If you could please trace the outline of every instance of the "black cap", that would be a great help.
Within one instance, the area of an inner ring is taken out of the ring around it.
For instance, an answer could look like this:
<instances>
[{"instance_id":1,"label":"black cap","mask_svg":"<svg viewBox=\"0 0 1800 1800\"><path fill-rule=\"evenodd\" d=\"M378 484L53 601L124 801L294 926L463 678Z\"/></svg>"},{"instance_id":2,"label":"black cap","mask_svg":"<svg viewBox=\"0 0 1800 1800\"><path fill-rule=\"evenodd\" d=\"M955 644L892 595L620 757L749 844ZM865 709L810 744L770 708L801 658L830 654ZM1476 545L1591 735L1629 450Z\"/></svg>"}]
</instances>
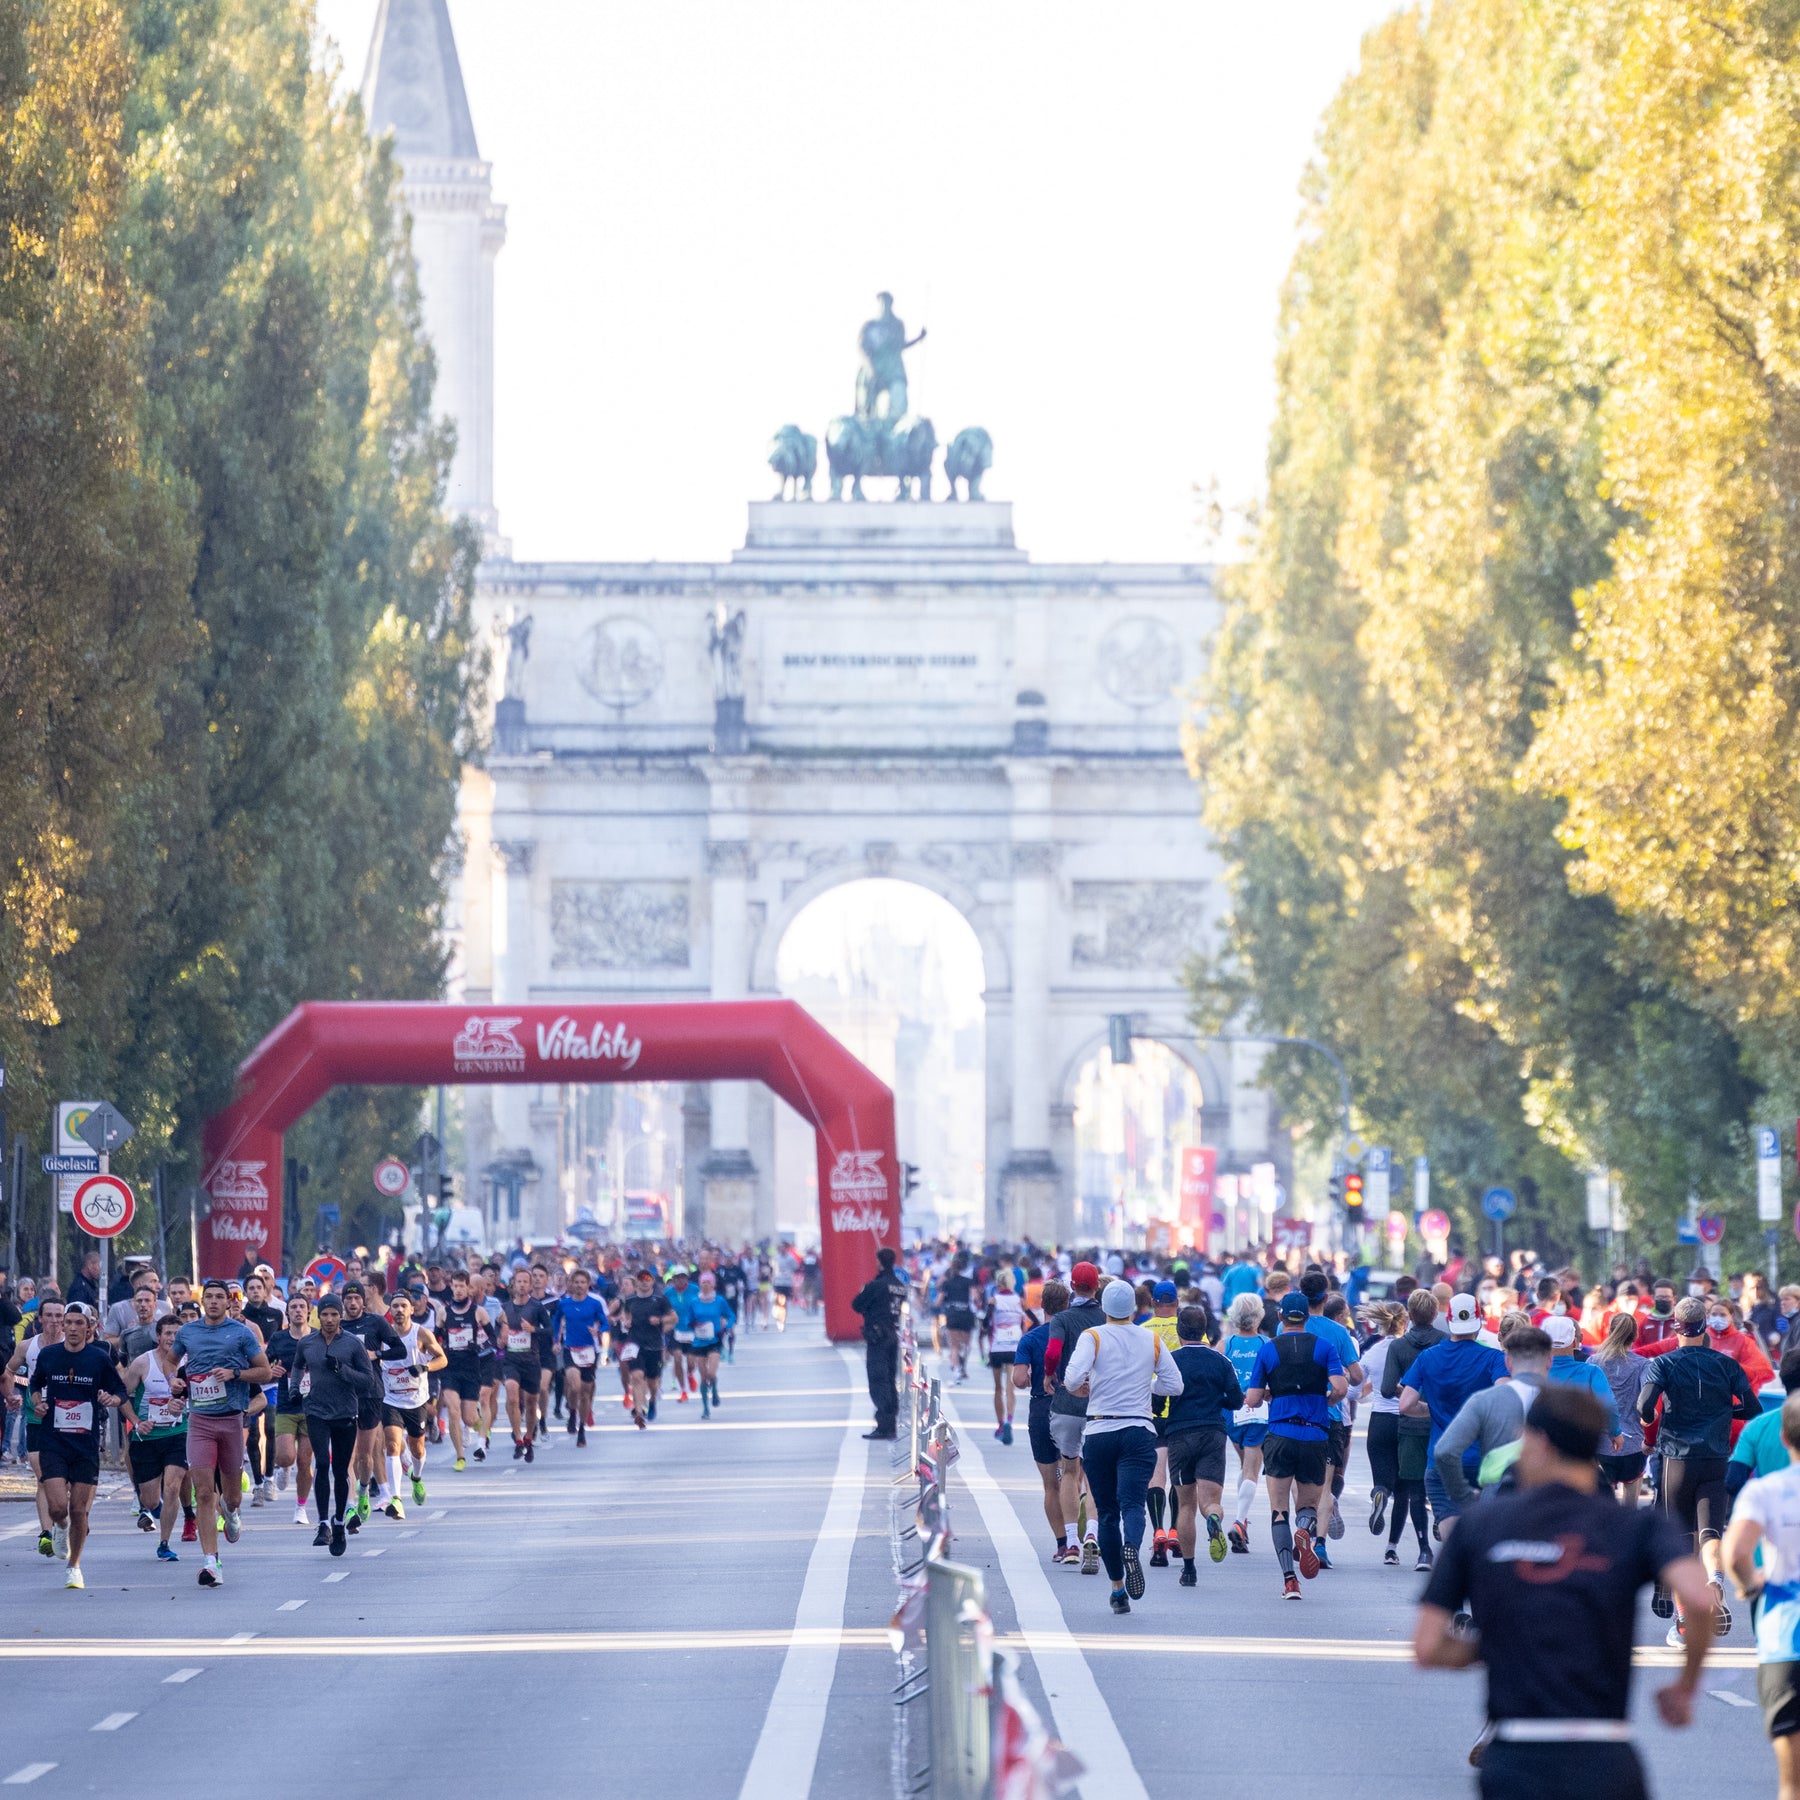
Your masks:
<instances>
[{"instance_id":1,"label":"black cap","mask_svg":"<svg viewBox=\"0 0 1800 1800\"><path fill-rule=\"evenodd\" d=\"M343 1309L341 1299L335 1294L327 1293L319 1298L316 1303L316 1310L322 1314L328 1310L341 1313Z\"/></svg>"}]
</instances>

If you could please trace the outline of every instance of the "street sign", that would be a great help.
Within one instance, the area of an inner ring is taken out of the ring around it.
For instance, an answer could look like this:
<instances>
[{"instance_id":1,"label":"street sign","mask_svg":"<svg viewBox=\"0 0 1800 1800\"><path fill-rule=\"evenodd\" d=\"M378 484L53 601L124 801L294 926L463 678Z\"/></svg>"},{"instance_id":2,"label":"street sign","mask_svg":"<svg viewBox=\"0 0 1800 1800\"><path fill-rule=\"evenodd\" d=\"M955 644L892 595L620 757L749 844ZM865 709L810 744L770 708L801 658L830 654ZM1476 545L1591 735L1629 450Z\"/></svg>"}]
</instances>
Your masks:
<instances>
[{"instance_id":1,"label":"street sign","mask_svg":"<svg viewBox=\"0 0 1800 1800\"><path fill-rule=\"evenodd\" d=\"M1757 1169L1757 1200L1759 1221L1765 1224L1780 1220L1782 1212L1782 1189L1779 1132L1774 1126L1755 1127L1755 1149Z\"/></svg>"},{"instance_id":2,"label":"street sign","mask_svg":"<svg viewBox=\"0 0 1800 1800\"><path fill-rule=\"evenodd\" d=\"M77 1134L97 1155L110 1156L135 1134L135 1126L107 1102L101 1101L91 1108L76 1128Z\"/></svg>"},{"instance_id":3,"label":"street sign","mask_svg":"<svg viewBox=\"0 0 1800 1800\"><path fill-rule=\"evenodd\" d=\"M1386 1147L1374 1147L1369 1149L1364 1160L1364 1201L1366 1212L1370 1217L1387 1212L1390 1202L1391 1170L1391 1151Z\"/></svg>"},{"instance_id":4,"label":"street sign","mask_svg":"<svg viewBox=\"0 0 1800 1800\"><path fill-rule=\"evenodd\" d=\"M1702 1216L1696 1222L1698 1237L1702 1243L1710 1245L1719 1243L1724 1235L1725 1223L1724 1218L1717 1216Z\"/></svg>"},{"instance_id":5,"label":"street sign","mask_svg":"<svg viewBox=\"0 0 1800 1800\"><path fill-rule=\"evenodd\" d=\"M342 1281L347 1273L347 1264L341 1259L329 1254L314 1257L302 1271L303 1278L310 1278L317 1282L322 1291L334 1287Z\"/></svg>"},{"instance_id":6,"label":"street sign","mask_svg":"<svg viewBox=\"0 0 1800 1800\"><path fill-rule=\"evenodd\" d=\"M80 1184L74 1195L73 1210L74 1222L90 1235L109 1238L117 1235L129 1226L135 1213L135 1198L129 1185L119 1177L108 1174L94 1176Z\"/></svg>"},{"instance_id":7,"label":"street sign","mask_svg":"<svg viewBox=\"0 0 1800 1800\"><path fill-rule=\"evenodd\" d=\"M334 1203L320 1204L316 1211L316 1224L322 1228L335 1228L341 1221L341 1207Z\"/></svg>"},{"instance_id":8,"label":"street sign","mask_svg":"<svg viewBox=\"0 0 1800 1800\"><path fill-rule=\"evenodd\" d=\"M1512 1189L1496 1186L1485 1191L1481 1200L1481 1210L1488 1219L1498 1222L1504 1222L1514 1215L1517 1208L1517 1201Z\"/></svg>"},{"instance_id":9,"label":"street sign","mask_svg":"<svg viewBox=\"0 0 1800 1800\"><path fill-rule=\"evenodd\" d=\"M427 1168L434 1166L441 1156L442 1147L438 1139L431 1132L427 1131L420 1134L412 1148L411 1159L414 1163Z\"/></svg>"},{"instance_id":10,"label":"street sign","mask_svg":"<svg viewBox=\"0 0 1800 1800\"><path fill-rule=\"evenodd\" d=\"M379 1193L388 1198L395 1198L404 1193L411 1180L410 1172L406 1165L398 1160L390 1157L377 1164L373 1172L374 1186Z\"/></svg>"},{"instance_id":11,"label":"street sign","mask_svg":"<svg viewBox=\"0 0 1800 1800\"><path fill-rule=\"evenodd\" d=\"M1428 1156L1418 1155L1414 1163L1414 1194L1413 1201L1415 1216L1424 1214L1430 1207L1430 1168Z\"/></svg>"},{"instance_id":12,"label":"street sign","mask_svg":"<svg viewBox=\"0 0 1800 1800\"><path fill-rule=\"evenodd\" d=\"M1404 1244L1411 1223L1404 1212L1393 1210L1388 1213L1385 1223L1386 1236L1396 1248Z\"/></svg>"},{"instance_id":13,"label":"street sign","mask_svg":"<svg viewBox=\"0 0 1800 1800\"><path fill-rule=\"evenodd\" d=\"M63 1101L58 1103L56 1133L52 1152L73 1155L87 1155L89 1149L81 1135L81 1127L98 1101ZM80 1182L81 1176L64 1175L57 1178L55 1184L59 1212L72 1213L74 1192Z\"/></svg>"},{"instance_id":14,"label":"street sign","mask_svg":"<svg viewBox=\"0 0 1800 1800\"><path fill-rule=\"evenodd\" d=\"M1432 1209L1427 1211L1419 1218L1418 1225L1421 1236L1428 1240L1446 1240L1450 1234L1452 1227L1450 1217L1440 1210Z\"/></svg>"},{"instance_id":15,"label":"street sign","mask_svg":"<svg viewBox=\"0 0 1800 1800\"><path fill-rule=\"evenodd\" d=\"M1345 1148L1345 1154L1351 1161L1360 1161L1364 1156L1366 1147L1361 1139L1353 1136L1346 1141Z\"/></svg>"},{"instance_id":16,"label":"street sign","mask_svg":"<svg viewBox=\"0 0 1800 1800\"><path fill-rule=\"evenodd\" d=\"M55 1175L90 1175L99 1173L99 1159L97 1155L44 1155L41 1160L43 1173Z\"/></svg>"}]
</instances>

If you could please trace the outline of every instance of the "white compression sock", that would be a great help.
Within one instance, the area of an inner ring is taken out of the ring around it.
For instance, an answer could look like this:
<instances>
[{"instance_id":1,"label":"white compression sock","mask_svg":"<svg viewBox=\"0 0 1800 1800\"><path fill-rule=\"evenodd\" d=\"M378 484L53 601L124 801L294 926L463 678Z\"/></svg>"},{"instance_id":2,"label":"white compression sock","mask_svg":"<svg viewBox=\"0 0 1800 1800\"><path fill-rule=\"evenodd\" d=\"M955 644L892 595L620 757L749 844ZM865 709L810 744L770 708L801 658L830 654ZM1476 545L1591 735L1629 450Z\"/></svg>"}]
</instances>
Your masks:
<instances>
[{"instance_id":1,"label":"white compression sock","mask_svg":"<svg viewBox=\"0 0 1800 1800\"><path fill-rule=\"evenodd\" d=\"M1246 1523L1257 1491L1257 1482L1242 1478L1238 1484L1235 1522Z\"/></svg>"},{"instance_id":2,"label":"white compression sock","mask_svg":"<svg viewBox=\"0 0 1800 1800\"><path fill-rule=\"evenodd\" d=\"M415 1478L422 1478L426 1460L427 1450L422 1448L414 1455L409 1444L408 1451L408 1462L410 1475Z\"/></svg>"},{"instance_id":3,"label":"white compression sock","mask_svg":"<svg viewBox=\"0 0 1800 1800\"><path fill-rule=\"evenodd\" d=\"M386 1458L390 1496L397 1498L400 1492L401 1478L399 1456L390 1454Z\"/></svg>"}]
</instances>

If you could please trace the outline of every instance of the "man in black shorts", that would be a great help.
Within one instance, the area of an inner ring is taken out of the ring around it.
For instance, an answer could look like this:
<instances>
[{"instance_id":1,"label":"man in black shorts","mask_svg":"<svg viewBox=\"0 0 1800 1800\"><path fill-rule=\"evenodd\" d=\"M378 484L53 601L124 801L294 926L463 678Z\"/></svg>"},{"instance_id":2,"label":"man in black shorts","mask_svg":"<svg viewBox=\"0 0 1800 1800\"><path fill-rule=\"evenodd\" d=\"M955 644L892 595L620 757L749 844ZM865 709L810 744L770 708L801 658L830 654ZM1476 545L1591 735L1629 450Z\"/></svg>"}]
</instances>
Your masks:
<instances>
[{"instance_id":1,"label":"man in black shorts","mask_svg":"<svg viewBox=\"0 0 1800 1800\"><path fill-rule=\"evenodd\" d=\"M541 1330L554 1330L554 1320L545 1306L531 1297L531 1277L522 1266L512 1272L508 1297L501 1301L497 1331L502 1355L501 1374L504 1384L509 1428L513 1439L513 1459L534 1462L542 1368L537 1347Z\"/></svg>"},{"instance_id":2,"label":"man in black shorts","mask_svg":"<svg viewBox=\"0 0 1800 1800\"><path fill-rule=\"evenodd\" d=\"M1209 1318L1202 1307L1183 1306L1176 1319L1180 1343L1172 1355L1185 1383L1181 1392L1170 1400L1165 1429L1169 1474L1179 1497L1176 1527L1182 1566L1179 1585L1196 1586L1197 1515L1204 1517L1211 1560L1222 1563L1228 1553L1222 1522L1222 1496L1226 1465L1226 1423L1246 1399L1230 1359L1202 1342Z\"/></svg>"},{"instance_id":3,"label":"man in black shorts","mask_svg":"<svg viewBox=\"0 0 1800 1800\"><path fill-rule=\"evenodd\" d=\"M485 1461L485 1448L481 1439L482 1348L487 1339L487 1316L472 1295L469 1273L460 1266L451 1273L447 1302L444 1306L440 1342L447 1360L441 1378L448 1409L449 1426L455 1455L455 1468L459 1473L466 1468L465 1431L476 1461Z\"/></svg>"},{"instance_id":4,"label":"man in black shorts","mask_svg":"<svg viewBox=\"0 0 1800 1800\"><path fill-rule=\"evenodd\" d=\"M1728 1509L1726 1477L1732 1423L1757 1417L1761 1408L1747 1376L1736 1360L1712 1348L1707 1339L1707 1302L1701 1297L1688 1297L1673 1309L1678 1348L1652 1357L1639 1393L1639 1416L1646 1424L1655 1418L1658 1398L1664 1403L1657 1447L1663 1464L1658 1503L1692 1537L1712 1585L1713 1627L1720 1636L1729 1632L1732 1618L1724 1598L1720 1541ZM1659 1617L1677 1611L1666 1642L1679 1647L1691 1622L1660 1589L1651 1603Z\"/></svg>"},{"instance_id":5,"label":"man in black shorts","mask_svg":"<svg viewBox=\"0 0 1800 1800\"><path fill-rule=\"evenodd\" d=\"M1515 1491L1488 1498L1462 1514L1440 1551L1420 1608L1414 1639L1415 1660L1423 1669L1487 1665L1487 1709L1494 1737L1481 1754L1479 1781L1482 1800L1645 1800L1646 1791L1628 1717L1637 1593L1657 1583L1678 1595L1690 1619L1682 1673L1655 1696L1664 1724L1688 1725L1711 1631L1707 1578L1682 1532L1659 1510L1623 1507L1599 1488L1596 1456L1608 1419L1592 1391L1558 1384L1540 1391L1526 1414ZM1453 1630L1453 1616L1467 1608L1480 1623L1480 1634Z\"/></svg>"},{"instance_id":6,"label":"man in black shorts","mask_svg":"<svg viewBox=\"0 0 1800 1800\"><path fill-rule=\"evenodd\" d=\"M103 1407L119 1407L128 1426L136 1421L109 1346L94 1339L95 1314L85 1303L69 1302L63 1311L64 1344L45 1346L38 1356L28 1385L33 1396L40 1396L39 1468L46 1502L55 1531L68 1534L66 1588L80 1589L85 1586L79 1563L88 1528L89 1512L98 1481Z\"/></svg>"},{"instance_id":7,"label":"man in black shorts","mask_svg":"<svg viewBox=\"0 0 1800 1800\"><path fill-rule=\"evenodd\" d=\"M1269 1405L1269 1433L1264 1442L1264 1469L1271 1505L1271 1535L1282 1577L1284 1599L1301 1598L1295 1571L1311 1580L1321 1567L1314 1546L1318 1507L1327 1476L1330 1403L1342 1399L1348 1386L1337 1350L1308 1330L1309 1304L1301 1291L1289 1290L1280 1298L1281 1333L1264 1344L1251 1371L1245 1405Z\"/></svg>"},{"instance_id":8,"label":"man in black shorts","mask_svg":"<svg viewBox=\"0 0 1800 1800\"><path fill-rule=\"evenodd\" d=\"M661 1378L664 1331L672 1329L675 1317L664 1296L656 1291L655 1275L648 1269L640 1270L632 1283L633 1291L623 1295L619 1303L620 1356L629 1372L633 1421L641 1431L653 1417Z\"/></svg>"}]
</instances>

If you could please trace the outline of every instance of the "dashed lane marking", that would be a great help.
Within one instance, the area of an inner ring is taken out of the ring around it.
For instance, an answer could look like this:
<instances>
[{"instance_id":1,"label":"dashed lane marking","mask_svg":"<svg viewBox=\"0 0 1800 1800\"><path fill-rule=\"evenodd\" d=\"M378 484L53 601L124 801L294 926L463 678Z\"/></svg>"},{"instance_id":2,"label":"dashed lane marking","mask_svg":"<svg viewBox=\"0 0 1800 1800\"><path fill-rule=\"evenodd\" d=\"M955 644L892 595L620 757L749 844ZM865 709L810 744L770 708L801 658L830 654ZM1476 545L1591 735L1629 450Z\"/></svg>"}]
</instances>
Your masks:
<instances>
[{"instance_id":1,"label":"dashed lane marking","mask_svg":"<svg viewBox=\"0 0 1800 1800\"><path fill-rule=\"evenodd\" d=\"M297 1612L307 1603L301 1599L292 1599L279 1604L277 1611L286 1613Z\"/></svg>"},{"instance_id":2,"label":"dashed lane marking","mask_svg":"<svg viewBox=\"0 0 1800 1800\"><path fill-rule=\"evenodd\" d=\"M177 1685L184 1684L203 1673L203 1669L199 1667L184 1667L176 1670L163 1678L163 1685Z\"/></svg>"},{"instance_id":3,"label":"dashed lane marking","mask_svg":"<svg viewBox=\"0 0 1800 1800\"><path fill-rule=\"evenodd\" d=\"M32 1783L59 1765L53 1762L39 1762L25 1765L4 1778L2 1785L26 1785Z\"/></svg>"},{"instance_id":4,"label":"dashed lane marking","mask_svg":"<svg viewBox=\"0 0 1800 1800\"><path fill-rule=\"evenodd\" d=\"M123 1711L111 1713L107 1715L90 1728L93 1732L112 1732L120 1729L138 1716L136 1711Z\"/></svg>"}]
</instances>

